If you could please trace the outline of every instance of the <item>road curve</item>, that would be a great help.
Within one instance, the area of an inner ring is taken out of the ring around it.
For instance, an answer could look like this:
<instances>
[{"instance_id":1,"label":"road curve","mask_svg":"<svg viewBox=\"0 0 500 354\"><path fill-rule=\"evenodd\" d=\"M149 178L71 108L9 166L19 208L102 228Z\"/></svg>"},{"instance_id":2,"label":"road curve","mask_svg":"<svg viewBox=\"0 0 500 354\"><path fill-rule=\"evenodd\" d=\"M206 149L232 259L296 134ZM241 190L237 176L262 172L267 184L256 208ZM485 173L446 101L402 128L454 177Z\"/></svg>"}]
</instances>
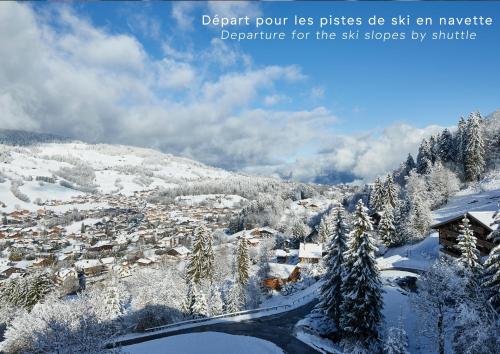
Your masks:
<instances>
[{"instance_id":1,"label":"road curve","mask_svg":"<svg viewBox=\"0 0 500 354\"><path fill-rule=\"evenodd\" d=\"M288 354L313 354L320 353L293 336L294 328L295 324L306 316L313 309L318 300L314 300L298 308L286 312L258 318L240 321L229 321L212 324L201 325L194 327L165 332L152 333L148 335L119 341L114 343L115 346L126 346L171 336L190 333L201 332L221 332L236 335L245 335L260 338L272 342L281 348ZM400 267L392 267L381 269L381 271L396 270L405 271L422 275L425 272L419 269Z\"/></svg>"},{"instance_id":2,"label":"road curve","mask_svg":"<svg viewBox=\"0 0 500 354\"><path fill-rule=\"evenodd\" d=\"M163 333L152 333L151 335L119 341L114 344L117 346L127 346L166 337L197 332L221 332L229 334L250 336L260 338L271 342L277 345L287 354L315 354L320 353L293 336L293 330L296 323L307 315L314 307L317 302L317 299L305 305L290 311L274 315L236 322L231 321L205 325Z\"/></svg>"}]
</instances>

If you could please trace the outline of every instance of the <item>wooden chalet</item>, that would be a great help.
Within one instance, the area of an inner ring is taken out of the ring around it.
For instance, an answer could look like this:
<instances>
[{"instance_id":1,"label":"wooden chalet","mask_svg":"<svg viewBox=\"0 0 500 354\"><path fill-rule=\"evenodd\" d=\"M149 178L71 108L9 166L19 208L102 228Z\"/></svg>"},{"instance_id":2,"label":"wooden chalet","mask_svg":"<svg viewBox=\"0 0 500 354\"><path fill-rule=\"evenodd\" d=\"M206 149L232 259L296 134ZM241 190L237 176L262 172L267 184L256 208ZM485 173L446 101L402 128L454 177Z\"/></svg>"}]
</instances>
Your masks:
<instances>
[{"instance_id":1,"label":"wooden chalet","mask_svg":"<svg viewBox=\"0 0 500 354\"><path fill-rule=\"evenodd\" d=\"M493 240L489 238L490 234L497 229L498 225L493 223L495 212L491 211L472 211L465 214L469 220L473 233L477 240L476 242L477 248L482 256L489 254L489 253L494 246ZM454 256L459 256L460 252L458 248L458 237L460 233L460 226L464 217L464 213L442 221L432 226L431 228L437 230L439 234L439 242L442 247L441 252Z\"/></svg>"},{"instance_id":2,"label":"wooden chalet","mask_svg":"<svg viewBox=\"0 0 500 354\"><path fill-rule=\"evenodd\" d=\"M274 290L280 290L286 283L291 282L296 282L300 277L300 268L296 265L292 265L276 263L269 263L269 272L268 277L263 282L263 287Z\"/></svg>"}]
</instances>

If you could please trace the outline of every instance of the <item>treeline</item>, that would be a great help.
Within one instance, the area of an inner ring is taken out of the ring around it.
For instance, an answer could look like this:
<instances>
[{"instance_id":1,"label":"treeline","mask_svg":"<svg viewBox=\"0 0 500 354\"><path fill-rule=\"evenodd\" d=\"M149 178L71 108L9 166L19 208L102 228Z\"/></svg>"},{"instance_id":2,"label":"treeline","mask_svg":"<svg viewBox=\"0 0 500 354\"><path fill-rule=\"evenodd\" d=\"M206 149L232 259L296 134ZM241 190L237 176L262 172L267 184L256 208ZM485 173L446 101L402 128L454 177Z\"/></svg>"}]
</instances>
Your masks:
<instances>
[{"instance_id":1,"label":"treeline","mask_svg":"<svg viewBox=\"0 0 500 354\"><path fill-rule=\"evenodd\" d=\"M487 172L496 168L500 160L500 124L495 117L485 119L477 112L472 112L467 119L461 118L458 123L457 129L453 131L446 129L428 139L423 139L420 145L416 161L410 153L407 158L398 169L389 174L384 180L377 178L369 191L369 204L372 212L381 216L380 227L384 227L389 230L384 232L390 234L385 241L386 245L393 246L419 240L426 236L432 221L431 211L447 203L450 197L464 185L480 181ZM394 199L389 204L387 201L381 202L388 189L395 189Z\"/></svg>"},{"instance_id":2,"label":"treeline","mask_svg":"<svg viewBox=\"0 0 500 354\"><path fill-rule=\"evenodd\" d=\"M205 180L183 183L177 187L161 190L152 200L167 203L173 201L176 197L181 196L216 194L238 195L250 200L254 200L258 198L260 194L278 195L285 199L299 200L300 199L308 198L318 193L312 186L300 183L284 182L278 179L267 177L260 177L239 175L223 179Z\"/></svg>"}]
</instances>

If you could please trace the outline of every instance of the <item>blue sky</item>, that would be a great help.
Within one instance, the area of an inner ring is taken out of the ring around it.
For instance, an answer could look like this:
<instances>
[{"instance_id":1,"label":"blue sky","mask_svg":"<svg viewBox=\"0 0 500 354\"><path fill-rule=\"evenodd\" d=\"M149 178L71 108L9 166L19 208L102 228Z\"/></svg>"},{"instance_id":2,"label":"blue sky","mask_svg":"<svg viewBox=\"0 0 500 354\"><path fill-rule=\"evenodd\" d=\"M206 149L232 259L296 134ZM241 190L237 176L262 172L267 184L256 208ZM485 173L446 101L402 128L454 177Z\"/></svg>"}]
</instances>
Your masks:
<instances>
[{"instance_id":1,"label":"blue sky","mask_svg":"<svg viewBox=\"0 0 500 354\"><path fill-rule=\"evenodd\" d=\"M500 13L500 2L280 2L274 3L88 2L70 4L50 3L0 5L0 14L7 15L0 43L10 41L9 32L22 27L37 50L23 65L41 70L29 78L17 67L4 67L4 97L0 99L0 108L14 116L12 127L62 133L91 141L118 142L152 147L225 168L311 180L322 174L348 173L357 178L368 179L395 166L407 153L415 150L419 140L442 127L454 125L459 117L477 109L486 114L500 108L500 71L498 67L500 26L472 27L479 37L473 41L428 41L421 43L408 40L383 43L376 41L255 41L238 43L218 40L218 30L201 26L201 14L220 14L277 17L342 15L366 18L374 14L388 18L399 15L424 16L494 16ZM51 72L54 87L68 87L69 77L73 77L66 99L48 88L42 79ZM408 31L415 28L382 26L375 31ZM9 43L11 57L22 55L22 48ZM21 89L41 95L36 99L19 94ZM39 100L52 103L44 108L33 104ZM35 57L52 58L32 65ZM292 29L267 27L267 31ZM229 30L246 31L250 29L240 27ZM374 29L363 25L361 32ZM326 31L340 31L333 26Z\"/></svg>"}]
</instances>

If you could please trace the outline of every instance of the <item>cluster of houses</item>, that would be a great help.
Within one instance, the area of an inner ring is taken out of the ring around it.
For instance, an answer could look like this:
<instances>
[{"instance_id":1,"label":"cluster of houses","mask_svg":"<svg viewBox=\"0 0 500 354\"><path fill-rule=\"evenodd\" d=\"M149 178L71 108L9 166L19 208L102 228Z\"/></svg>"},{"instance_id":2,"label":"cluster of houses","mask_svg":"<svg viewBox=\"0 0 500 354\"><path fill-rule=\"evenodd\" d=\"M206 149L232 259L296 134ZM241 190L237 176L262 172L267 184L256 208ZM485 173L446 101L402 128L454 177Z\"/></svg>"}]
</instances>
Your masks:
<instances>
[{"instance_id":1,"label":"cluster of houses","mask_svg":"<svg viewBox=\"0 0 500 354\"><path fill-rule=\"evenodd\" d=\"M225 227L229 218L240 210L235 208L225 207L214 209L207 205L167 205L146 203L149 191L141 191L129 196L119 195L84 195L75 197L70 201L47 201L37 211L19 210L3 214L0 230L0 281L50 267L58 284L73 283L83 276L92 280L112 270L123 276L130 275L134 269L157 266L163 261L183 259L189 255L193 230L202 225L212 232ZM61 208L64 204L69 207Z\"/></svg>"}]
</instances>

